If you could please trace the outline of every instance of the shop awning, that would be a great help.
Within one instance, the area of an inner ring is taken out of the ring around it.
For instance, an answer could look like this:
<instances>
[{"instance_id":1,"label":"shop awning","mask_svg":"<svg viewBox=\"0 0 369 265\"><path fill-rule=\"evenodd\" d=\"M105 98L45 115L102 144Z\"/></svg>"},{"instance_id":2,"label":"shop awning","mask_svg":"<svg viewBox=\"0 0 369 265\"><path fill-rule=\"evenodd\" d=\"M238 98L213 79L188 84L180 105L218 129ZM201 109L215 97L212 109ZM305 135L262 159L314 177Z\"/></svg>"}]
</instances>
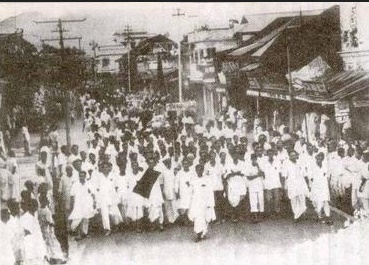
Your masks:
<instances>
[{"instance_id":1,"label":"shop awning","mask_svg":"<svg viewBox=\"0 0 369 265\"><path fill-rule=\"evenodd\" d=\"M260 63L254 63L250 64L240 69L240 71L251 71L256 69L260 67Z\"/></svg>"},{"instance_id":2,"label":"shop awning","mask_svg":"<svg viewBox=\"0 0 369 265\"><path fill-rule=\"evenodd\" d=\"M140 72L138 74L139 77L144 80L156 79L157 77L157 70L155 69L153 70L148 70ZM168 77L175 74L177 71L177 69L171 68L169 69L163 69L163 73L165 77Z\"/></svg>"},{"instance_id":3,"label":"shop awning","mask_svg":"<svg viewBox=\"0 0 369 265\"><path fill-rule=\"evenodd\" d=\"M296 95L297 99L313 103L333 104L337 101L347 97L355 94L365 89L369 89L369 72L363 71L344 71L346 72L341 72L334 75L328 79L318 82L319 81L302 82L301 86L303 87L302 91Z\"/></svg>"},{"instance_id":4,"label":"shop awning","mask_svg":"<svg viewBox=\"0 0 369 265\"><path fill-rule=\"evenodd\" d=\"M259 48L266 46L264 51L263 50L259 51L263 53L267 48L269 48L278 36L295 20L293 19L292 19L286 23L282 26L274 30L265 36L251 44L240 48L235 50L228 54L231 56L238 57L238 56L242 56ZM259 56L257 55L256 55L254 56Z\"/></svg>"},{"instance_id":5,"label":"shop awning","mask_svg":"<svg viewBox=\"0 0 369 265\"><path fill-rule=\"evenodd\" d=\"M259 57L263 55L272 45L275 42L279 35L276 36L276 37L271 40L265 45L254 53L251 55L254 57Z\"/></svg>"},{"instance_id":6,"label":"shop awning","mask_svg":"<svg viewBox=\"0 0 369 265\"><path fill-rule=\"evenodd\" d=\"M296 86L294 85L293 97L297 100L306 101L304 102L319 104L334 104L340 100L350 96L355 96L356 100L360 106L367 104L367 101L360 102L357 95L366 90L369 91L369 72L363 71L345 71L335 74L331 73L326 76L320 81L302 81ZM289 100L288 93L288 84L283 84L257 76L249 77L249 87L247 95L252 96L257 96L288 100ZM257 66L257 64L251 64L246 67L252 68Z\"/></svg>"}]
</instances>

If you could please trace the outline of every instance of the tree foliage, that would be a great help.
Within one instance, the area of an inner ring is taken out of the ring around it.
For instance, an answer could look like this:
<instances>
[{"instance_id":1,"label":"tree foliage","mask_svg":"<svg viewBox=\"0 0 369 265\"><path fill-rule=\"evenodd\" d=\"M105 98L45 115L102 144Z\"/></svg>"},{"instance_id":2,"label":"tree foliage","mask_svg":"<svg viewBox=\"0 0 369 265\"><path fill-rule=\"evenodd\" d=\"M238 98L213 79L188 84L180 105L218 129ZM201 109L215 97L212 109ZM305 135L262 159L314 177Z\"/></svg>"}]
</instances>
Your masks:
<instances>
[{"instance_id":1,"label":"tree foliage","mask_svg":"<svg viewBox=\"0 0 369 265\"><path fill-rule=\"evenodd\" d=\"M42 51L38 52L35 46L23 39L21 33L0 35L0 78L7 82L3 108L3 124L8 124L6 128L11 129L15 134L17 130L24 122L28 124L31 130L38 130L44 127L45 123L60 121L63 111L63 101L67 90L79 91L83 90L86 76L86 63L85 54L79 50L74 48L67 48L62 51L49 45L43 45ZM11 117L12 121L10 126L7 121ZM36 95L40 98L37 103Z\"/></svg>"},{"instance_id":2,"label":"tree foliage","mask_svg":"<svg viewBox=\"0 0 369 265\"><path fill-rule=\"evenodd\" d=\"M83 52L75 48L66 48L63 50L58 49L49 45L43 45L43 47L39 54L40 64L41 66L39 70L42 74L40 80L45 89L43 107L44 105L44 110L42 114L44 126L48 125L52 125L57 123L62 120L65 114L65 101L68 96L68 91L73 91L72 95L77 96L83 92L84 86L86 79L86 65L87 61Z\"/></svg>"},{"instance_id":3,"label":"tree foliage","mask_svg":"<svg viewBox=\"0 0 369 265\"><path fill-rule=\"evenodd\" d=\"M38 69L39 67L39 63L37 49L30 43L24 40L21 34L16 33L14 34L8 34L0 37L0 78L5 80L7 83L5 95L3 118L8 115L15 119L15 127L21 126L24 117L28 116L33 107L33 101L32 100L34 92L38 89L39 85L38 81L39 75ZM16 112L18 117L13 117ZM12 130L16 128L8 128Z\"/></svg>"}]
</instances>

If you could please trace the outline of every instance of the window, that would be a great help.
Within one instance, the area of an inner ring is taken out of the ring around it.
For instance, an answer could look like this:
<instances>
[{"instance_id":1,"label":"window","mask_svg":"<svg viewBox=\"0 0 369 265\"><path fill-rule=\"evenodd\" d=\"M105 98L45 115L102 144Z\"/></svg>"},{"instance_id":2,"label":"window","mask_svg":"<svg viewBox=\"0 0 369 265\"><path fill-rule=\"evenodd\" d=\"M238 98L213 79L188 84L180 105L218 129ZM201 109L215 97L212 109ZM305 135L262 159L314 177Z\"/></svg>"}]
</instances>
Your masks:
<instances>
[{"instance_id":1,"label":"window","mask_svg":"<svg viewBox=\"0 0 369 265\"><path fill-rule=\"evenodd\" d=\"M204 52L205 51L201 49L200 52L200 59L203 59L205 57Z\"/></svg>"},{"instance_id":2,"label":"window","mask_svg":"<svg viewBox=\"0 0 369 265\"><path fill-rule=\"evenodd\" d=\"M214 58L216 53L216 49L214 48L208 48L207 51L207 58Z\"/></svg>"},{"instance_id":3,"label":"window","mask_svg":"<svg viewBox=\"0 0 369 265\"><path fill-rule=\"evenodd\" d=\"M105 67L109 66L110 62L109 58L103 58L102 61L102 67Z\"/></svg>"}]
</instances>

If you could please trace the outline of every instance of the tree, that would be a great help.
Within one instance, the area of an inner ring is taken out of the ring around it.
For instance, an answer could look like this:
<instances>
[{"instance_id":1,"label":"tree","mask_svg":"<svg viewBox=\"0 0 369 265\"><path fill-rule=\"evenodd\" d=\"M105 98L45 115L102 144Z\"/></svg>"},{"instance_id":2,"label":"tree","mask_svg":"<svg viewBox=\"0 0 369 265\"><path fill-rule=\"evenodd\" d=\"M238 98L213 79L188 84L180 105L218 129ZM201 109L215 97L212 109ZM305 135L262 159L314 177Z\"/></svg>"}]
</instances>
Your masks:
<instances>
[{"instance_id":1,"label":"tree","mask_svg":"<svg viewBox=\"0 0 369 265\"><path fill-rule=\"evenodd\" d=\"M83 52L75 48L65 48L62 52L60 49L47 45L43 45L43 47L39 54L41 63L40 72L42 73L40 81L44 88L44 100L43 104L45 109L43 112L39 113L41 118L42 128L52 127L63 119L66 113L65 104L63 104L68 96L68 91L73 91L74 97L78 97L78 95L84 92L84 87L87 76L86 70L87 60Z\"/></svg>"},{"instance_id":2,"label":"tree","mask_svg":"<svg viewBox=\"0 0 369 265\"><path fill-rule=\"evenodd\" d=\"M26 118L31 118L33 109L33 98L34 92L39 88L39 73L37 70L39 67L39 63L37 49L30 43L23 39L22 33L15 33L13 34L8 34L0 35L0 78L7 81L4 104L4 114L2 118L5 119L8 115L14 121L13 125L6 127L11 131L11 135L15 135L20 126L25 122L31 123Z\"/></svg>"}]
</instances>

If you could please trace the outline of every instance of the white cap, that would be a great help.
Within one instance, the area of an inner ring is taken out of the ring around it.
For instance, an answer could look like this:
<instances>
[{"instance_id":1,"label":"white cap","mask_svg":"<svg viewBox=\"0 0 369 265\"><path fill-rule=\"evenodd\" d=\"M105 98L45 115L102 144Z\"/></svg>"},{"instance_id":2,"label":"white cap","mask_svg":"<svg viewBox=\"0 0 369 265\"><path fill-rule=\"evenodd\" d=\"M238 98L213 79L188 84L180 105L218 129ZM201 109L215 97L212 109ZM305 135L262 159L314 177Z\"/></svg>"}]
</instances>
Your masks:
<instances>
[{"instance_id":1,"label":"white cap","mask_svg":"<svg viewBox=\"0 0 369 265\"><path fill-rule=\"evenodd\" d=\"M267 150L272 149L271 145L269 143L265 143L264 145L264 149Z\"/></svg>"}]
</instances>

